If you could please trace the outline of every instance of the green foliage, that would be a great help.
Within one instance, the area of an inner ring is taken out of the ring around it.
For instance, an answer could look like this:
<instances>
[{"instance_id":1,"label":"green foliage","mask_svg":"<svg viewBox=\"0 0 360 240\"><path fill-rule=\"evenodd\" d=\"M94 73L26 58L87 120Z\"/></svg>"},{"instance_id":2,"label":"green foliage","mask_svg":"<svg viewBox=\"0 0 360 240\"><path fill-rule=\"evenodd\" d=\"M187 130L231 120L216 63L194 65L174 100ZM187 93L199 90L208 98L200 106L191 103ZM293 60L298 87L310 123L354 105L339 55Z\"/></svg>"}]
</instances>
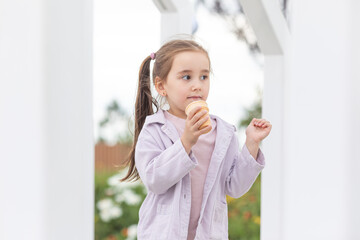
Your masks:
<instances>
[{"instance_id":1,"label":"green foliage","mask_svg":"<svg viewBox=\"0 0 360 240\"><path fill-rule=\"evenodd\" d=\"M227 197L228 206L229 228L229 240L260 240L260 206L261 195L261 172L258 178L257 178L249 191L239 199L234 199L228 196ZM240 120L238 124L238 128L245 128L249 125L253 118L261 118L262 114L262 93L260 88L258 86L257 91L257 98L254 102L250 107L251 108L246 108L246 118Z\"/></svg>"},{"instance_id":2,"label":"green foliage","mask_svg":"<svg viewBox=\"0 0 360 240\"><path fill-rule=\"evenodd\" d=\"M141 183L127 183L119 182L119 179L124 176L125 171L124 170L115 173L101 172L95 172L95 240L136 240L136 229L138 221L138 213L141 205L146 195L145 189Z\"/></svg>"},{"instance_id":3,"label":"green foliage","mask_svg":"<svg viewBox=\"0 0 360 240\"><path fill-rule=\"evenodd\" d=\"M261 89L259 88L257 88L257 98L251 106L250 108L246 108L245 111L247 112L246 115L247 117L239 121L238 126L240 128L246 128L250 123L253 118L261 118L262 114L262 100L261 95L262 97Z\"/></svg>"},{"instance_id":4,"label":"green foliage","mask_svg":"<svg viewBox=\"0 0 360 240\"><path fill-rule=\"evenodd\" d=\"M261 173L249 191L239 199L235 199L227 196L228 207L229 229L229 240L260 240L260 211L261 177Z\"/></svg>"},{"instance_id":5,"label":"green foliage","mask_svg":"<svg viewBox=\"0 0 360 240\"><path fill-rule=\"evenodd\" d=\"M104 143L110 141L104 136L104 131L110 127L112 134L116 139L116 143L132 144L133 139L132 130L134 128L134 124L131 118L125 109L116 100L112 100L107 106L105 115L102 119L98 124L99 130L99 135L97 141ZM123 127L119 131L118 126L122 125ZM111 145L115 143L109 144Z\"/></svg>"}]
</instances>

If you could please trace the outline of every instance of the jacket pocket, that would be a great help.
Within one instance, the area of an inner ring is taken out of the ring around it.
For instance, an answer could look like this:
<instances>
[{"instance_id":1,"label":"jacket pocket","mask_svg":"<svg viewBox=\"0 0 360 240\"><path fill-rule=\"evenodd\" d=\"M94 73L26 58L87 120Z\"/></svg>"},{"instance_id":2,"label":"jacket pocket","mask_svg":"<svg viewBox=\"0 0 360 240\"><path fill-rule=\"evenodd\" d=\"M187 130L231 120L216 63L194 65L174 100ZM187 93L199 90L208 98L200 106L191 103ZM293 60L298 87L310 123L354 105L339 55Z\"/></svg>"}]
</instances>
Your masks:
<instances>
[{"instance_id":1,"label":"jacket pocket","mask_svg":"<svg viewBox=\"0 0 360 240\"><path fill-rule=\"evenodd\" d=\"M169 229L171 224L170 219L171 221L171 205L158 204L157 207L157 213L153 221L151 239L157 240L164 239L168 239Z\"/></svg>"},{"instance_id":2,"label":"jacket pocket","mask_svg":"<svg viewBox=\"0 0 360 240\"><path fill-rule=\"evenodd\" d=\"M215 240L221 240L228 239L227 218L227 204L222 202L217 201L215 204L214 210L213 210L211 222L210 239Z\"/></svg>"}]
</instances>

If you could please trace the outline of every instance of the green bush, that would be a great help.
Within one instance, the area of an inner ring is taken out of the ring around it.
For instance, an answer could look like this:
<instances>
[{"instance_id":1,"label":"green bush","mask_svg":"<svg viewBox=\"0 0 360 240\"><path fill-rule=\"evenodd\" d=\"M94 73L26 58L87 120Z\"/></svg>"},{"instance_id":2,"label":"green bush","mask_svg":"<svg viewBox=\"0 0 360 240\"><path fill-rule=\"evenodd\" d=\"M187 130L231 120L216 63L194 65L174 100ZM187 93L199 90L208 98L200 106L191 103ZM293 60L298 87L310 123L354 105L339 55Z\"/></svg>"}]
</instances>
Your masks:
<instances>
[{"instance_id":1,"label":"green bush","mask_svg":"<svg viewBox=\"0 0 360 240\"><path fill-rule=\"evenodd\" d=\"M145 198L146 194L146 190L140 182L138 181L134 183L126 182L118 182L123 177L125 172L120 172L115 173L101 172L95 172L95 240L136 240L136 229L138 221L138 214L141 204Z\"/></svg>"},{"instance_id":2,"label":"green bush","mask_svg":"<svg viewBox=\"0 0 360 240\"><path fill-rule=\"evenodd\" d=\"M260 240L260 205L261 173L260 176L257 178L252 187L247 193L240 198L236 199L227 196L228 207L229 229L229 240Z\"/></svg>"},{"instance_id":3,"label":"green bush","mask_svg":"<svg viewBox=\"0 0 360 240\"><path fill-rule=\"evenodd\" d=\"M125 183L119 182L119 179L124 177L125 171L113 173L103 172L95 172L95 240L129 240L136 239L136 229L138 221L138 212L143 201L146 195L146 190L140 181L133 183ZM234 199L227 196L228 205L229 227L229 240L260 240L260 198L261 176L259 176L249 191L245 195L238 199Z\"/></svg>"}]
</instances>

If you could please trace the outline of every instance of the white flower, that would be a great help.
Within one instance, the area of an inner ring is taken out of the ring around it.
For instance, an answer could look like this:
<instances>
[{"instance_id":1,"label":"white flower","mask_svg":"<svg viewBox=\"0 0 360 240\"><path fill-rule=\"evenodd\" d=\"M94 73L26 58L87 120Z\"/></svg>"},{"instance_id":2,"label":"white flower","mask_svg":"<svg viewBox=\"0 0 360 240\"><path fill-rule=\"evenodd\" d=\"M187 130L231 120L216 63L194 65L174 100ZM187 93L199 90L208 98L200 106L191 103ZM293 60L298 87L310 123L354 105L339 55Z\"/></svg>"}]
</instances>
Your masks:
<instances>
[{"instance_id":1,"label":"white flower","mask_svg":"<svg viewBox=\"0 0 360 240\"><path fill-rule=\"evenodd\" d=\"M129 189L125 189L122 194L124 197L124 201L129 205L135 205L139 203L140 203L141 199L141 197L133 192L133 191Z\"/></svg>"},{"instance_id":2,"label":"white flower","mask_svg":"<svg viewBox=\"0 0 360 240\"><path fill-rule=\"evenodd\" d=\"M103 222L107 222L111 220L111 218L109 214L108 213L108 212L103 211L101 212L100 213L100 217Z\"/></svg>"},{"instance_id":3,"label":"white flower","mask_svg":"<svg viewBox=\"0 0 360 240\"><path fill-rule=\"evenodd\" d=\"M101 217L102 221L107 222L113 219L119 218L122 214L122 209L117 206L112 206L112 207L107 209L101 210L100 215L100 219Z\"/></svg>"},{"instance_id":4,"label":"white flower","mask_svg":"<svg viewBox=\"0 0 360 240\"><path fill-rule=\"evenodd\" d=\"M122 209L118 206L113 206L113 207L109 209L110 214L113 219L116 218L120 217L122 214Z\"/></svg>"},{"instance_id":5,"label":"white flower","mask_svg":"<svg viewBox=\"0 0 360 240\"><path fill-rule=\"evenodd\" d=\"M112 200L110 199L101 199L97 204L97 206L100 211L100 219L101 217L102 221L107 222L113 219L120 217L122 214L122 209L119 207L113 204Z\"/></svg>"},{"instance_id":6,"label":"white flower","mask_svg":"<svg viewBox=\"0 0 360 240\"><path fill-rule=\"evenodd\" d=\"M119 172L118 174L111 176L107 181L108 185L111 186L115 186L121 183L120 181L119 181L122 176L120 176Z\"/></svg>"},{"instance_id":7,"label":"white flower","mask_svg":"<svg viewBox=\"0 0 360 240\"><path fill-rule=\"evenodd\" d=\"M129 225L128 232L128 238L127 236L126 240L135 240L135 239L137 235L137 226L138 225L134 224L130 226Z\"/></svg>"},{"instance_id":8,"label":"white flower","mask_svg":"<svg viewBox=\"0 0 360 240\"><path fill-rule=\"evenodd\" d=\"M112 206L113 206L112 200L109 198L105 198L107 199L103 199L99 201L98 200L97 206L100 211L104 209L107 209L111 207Z\"/></svg>"}]
</instances>

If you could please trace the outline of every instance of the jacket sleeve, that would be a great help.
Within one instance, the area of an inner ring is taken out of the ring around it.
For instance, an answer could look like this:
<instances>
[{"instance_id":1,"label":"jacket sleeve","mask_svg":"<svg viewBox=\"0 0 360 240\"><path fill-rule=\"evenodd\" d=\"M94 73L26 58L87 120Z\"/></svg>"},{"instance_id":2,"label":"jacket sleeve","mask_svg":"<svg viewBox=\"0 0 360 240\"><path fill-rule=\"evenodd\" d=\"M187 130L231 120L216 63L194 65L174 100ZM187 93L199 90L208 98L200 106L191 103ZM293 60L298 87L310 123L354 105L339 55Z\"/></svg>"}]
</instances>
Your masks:
<instances>
[{"instance_id":1,"label":"jacket sleeve","mask_svg":"<svg viewBox=\"0 0 360 240\"><path fill-rule=\"evenodd\" d=\"M162 149L156 140L156 136L154 136L144 127L143 131L140 135L135 150L135 164L141 179L148 191L150 191L156 194L163 194L171 187L182 179L189 171L197 166L198 162L192 152L188 155L183 146L180 138L171 146L165 149ZM160 137L158 141L161 141Z\"/></svg>"},{"instance_id":2,"label":"jacket sleeve","mask_svg":"<svg viewBox=\"0 0 360 240\"><path fill-rule=\"evenodd\" d=\"M229 197L238 198L245 194L251 187L259 174L265 166L265 159L263 154L260 148L259 148L257 157L256 161L253 157L244 143L241 152L238 150L235 156L231 167L226 178L225 189L225 194L231 196ZM239 148L238 140L235 135L235 138L237 149Z\"/></svg>"}]
</instances>

